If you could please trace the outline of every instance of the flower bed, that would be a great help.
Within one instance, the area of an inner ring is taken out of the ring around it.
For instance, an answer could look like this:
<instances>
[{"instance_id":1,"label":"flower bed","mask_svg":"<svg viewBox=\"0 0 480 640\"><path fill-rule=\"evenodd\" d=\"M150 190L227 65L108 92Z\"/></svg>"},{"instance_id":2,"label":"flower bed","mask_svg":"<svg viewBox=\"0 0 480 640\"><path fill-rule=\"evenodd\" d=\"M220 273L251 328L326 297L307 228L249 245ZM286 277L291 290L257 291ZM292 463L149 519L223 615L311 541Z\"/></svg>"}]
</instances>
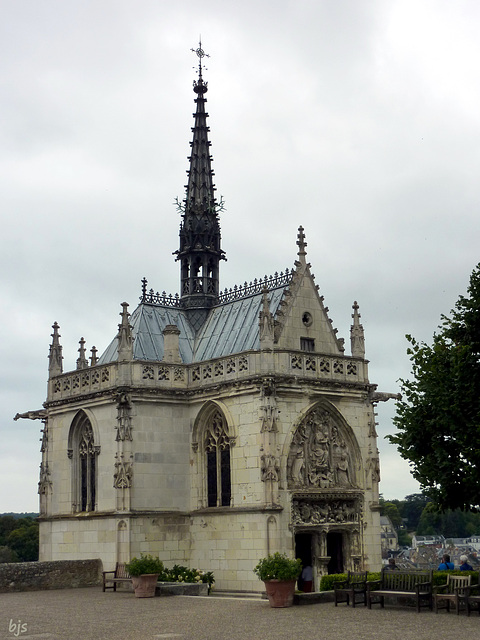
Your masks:
<instances>
[{"instance_id":1,"label":"flower bed","mask_svg":"<svg viewBox=\"0 0 480 640\"><path fill-rule=\"evenodd\" d=\"M196 569L191 569L187 567L179 565L175 565L170 569L165 567L162 573L159 577L159 581L164 582L193 583L207 583L209 591L214 587L214 576L213 572L206 572Z\"/></svg>"}]
</instances>

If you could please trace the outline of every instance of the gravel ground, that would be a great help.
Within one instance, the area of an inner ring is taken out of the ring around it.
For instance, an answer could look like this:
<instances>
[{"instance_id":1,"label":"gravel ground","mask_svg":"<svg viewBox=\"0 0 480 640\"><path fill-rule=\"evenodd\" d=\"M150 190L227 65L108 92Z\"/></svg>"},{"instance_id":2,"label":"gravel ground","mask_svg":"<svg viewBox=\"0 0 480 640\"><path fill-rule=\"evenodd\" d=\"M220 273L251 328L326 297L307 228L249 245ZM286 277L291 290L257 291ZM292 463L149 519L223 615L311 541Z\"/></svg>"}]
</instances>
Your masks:
<instances>
[{"instance_id":1,"label":"gravel ground","mask_svg":"<svg viewBox=\"0 0 480 640\"><path fill-rule=\"evenodd\" d=\"M267 600L182 596L139 599L126 592L102 592L100 588L92 588L0 594L0 639L89 640L159 640L163 638L182 640L283 640L321 639L330 640L456 640L461 637L480 638L480 616L475 613L468 619L463 612L459 616L443 611L437 614L424 610L418 615L413 609L388 606L384 609L359 607L353 608L340 605L336 608L332 602L284 609L270 609Z\"/></svg>"}]
</instances>

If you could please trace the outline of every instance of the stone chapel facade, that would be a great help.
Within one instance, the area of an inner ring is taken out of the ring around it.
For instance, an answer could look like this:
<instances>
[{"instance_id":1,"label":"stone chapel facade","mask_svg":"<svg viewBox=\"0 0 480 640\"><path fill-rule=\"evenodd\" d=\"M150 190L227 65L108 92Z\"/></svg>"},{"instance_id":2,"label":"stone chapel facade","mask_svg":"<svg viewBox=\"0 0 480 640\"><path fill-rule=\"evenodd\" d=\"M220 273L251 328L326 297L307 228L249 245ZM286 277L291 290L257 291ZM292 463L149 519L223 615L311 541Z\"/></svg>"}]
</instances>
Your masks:
<instances>
[{"instance_id":1,"label":"stone chapel facade","mask_svg":"<svg viewBox=\"0 0 480 640\"><path fill-rule=\"evenodd\" d=\"M169 566L177 563L214 571L218 589L261 590L252 569L263 555L279 550L313 565L316 587L322 574L349 570L380 570L379 465L375 426L375 403L388 398L369 382L363 330L356 302L353 306L350 355L337 335L306 259L306 238L300 226L297 239L297 258L292 269L224 292L219 290L219 265L223 257L219 221L220 204L215 200L205 107L207 86L202 77L202 51L200 47L192 145L177 257L181 275L181 292L175 298L149 290L144 279L140 303L131 314L123 302L118 334L99 358L94 347L88 360L82 337L75 371L63 372L59 328L55 322L49 356L48 396L43 410L21 415L43 419L42 460L40 472L40 560L102 558L105 570L142 552L158 555Z\"/></svg>"}]
</instances>

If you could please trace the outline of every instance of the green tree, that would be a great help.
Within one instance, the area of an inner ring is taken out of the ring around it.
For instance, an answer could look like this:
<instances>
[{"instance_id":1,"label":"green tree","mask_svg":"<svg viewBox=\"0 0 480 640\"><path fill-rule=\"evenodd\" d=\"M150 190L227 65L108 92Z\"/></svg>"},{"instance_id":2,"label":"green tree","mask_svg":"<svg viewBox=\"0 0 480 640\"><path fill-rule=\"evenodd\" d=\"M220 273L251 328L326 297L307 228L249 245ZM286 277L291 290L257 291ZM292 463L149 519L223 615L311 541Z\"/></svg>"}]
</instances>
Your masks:
<instances>
[{"instance_id":1,"label":"green tree","mask_svg":"<svg viewBox=\"0 0 480 640\"><path fill-rule=\"evenodd\" d=\"M0 562L16 562L33 561L38 560L39 546L39 528L37 518L25 517L16 518L11 515L0 516Z\"/></svg>"},{"instance_id":2,"label":"green tree","mask_svg":"<svg viewBox=\"0 0 480 640\"><path fill-rule=\"evenodd\" d=\"M9 533L7 540L8 547L14 551L21 562L34 561L38 560L39 546L39 529L38 522L28 518L16 521L21 525Z\"/></svg>"},{"instance_id":3,"label":"green tree","mask_svg":"<svg viewBox=\"0 0 480 640\"><path fill-rule=\"evenodd\" d=\"M0 546L0 563L9 563L18 562L19 560L17 554L11 549L7 546Z\"/></svg>"},{"instance_id":4,"label":"green tree","mask_svg":"<svg viewBox=\"0 0 480 640\"><path fill-rule=\"evenodd\" d=\"M429 500L426 496L420 493L407 495L402 503L401 515L406 521L406 526L409 531L416 531L422 512Z\"/></svg>"},{"instance_id":5,"label":"green tree","mask_svg":"<svg viewBox=\"0 0 480 640\"><path fill-rule=\"evenodd\" d=\"M398 537L398 545L401 547L410 547L412 543L412 536L408 534L408 532L404 529L400 529L397 531Z\"/></svg>"},{"instance_id":6,"label":"green tree","mask_svg":"<svg viewBox=\"0 0 480 640\"><path fill-rule=\"evenodd\" d=\"M471 275L466 297L460 296L450 317L442 316L442 324L434 335L432 345L416 341L412 336L407 336L410 346L407 352L411 357L413 380L401 380L403 400L397 403L397 413L394 419L398 432L388 437L392 443L396 444L402 457L411 462L413 476L420 484L423 491L441 509L479 510L480 506L480 263Z\"/></svg>"},{"instance_id":7,"label":"green tree","mask_svg":"<svg viewBox=\"0 0 480 640\"><path fill-rule=\"evenodd\" d=\"M18 520L11 515L0 516L0 546L6 545L8 536L14 529L18 527Z\"/></svg>"}]
</instances>

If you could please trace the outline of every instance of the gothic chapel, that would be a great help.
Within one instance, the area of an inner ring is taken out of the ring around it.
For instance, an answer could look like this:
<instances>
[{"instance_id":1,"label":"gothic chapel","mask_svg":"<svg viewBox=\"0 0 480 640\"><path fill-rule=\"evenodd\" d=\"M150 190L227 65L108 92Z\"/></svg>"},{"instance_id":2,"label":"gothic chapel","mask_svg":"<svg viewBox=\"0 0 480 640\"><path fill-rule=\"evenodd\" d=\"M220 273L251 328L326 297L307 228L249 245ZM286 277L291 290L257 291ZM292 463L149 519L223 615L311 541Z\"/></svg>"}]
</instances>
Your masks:
<instances>
[{"instance_id":1,"label":"gothic chapel","mask_svg":"<svg viewBox=\"0 0 480 640\"><path fill-rule=\"evenodd\" d=\"M185 201L181 204L180 244L175 256L180 266L181 290L175 297L153 292L144 278L140 303L131 314L123 302L118 334L99 358L94 347L88 359L82 337L75 371L63 372L59 327L55 322L49 354L48 396L42 410L17 416L43 420L40 477L40 560L101 558L106 571L140 553L158 554L168 567L176 563L214 572L217 589L259 591L262 587L252 570L260 558L278 549L313 566L316 589L322 574L361 569L380 570L379 465L375 425L375 402L389 398L369 382L363 330L356 301L353 305L350 355L345 353L344 340L337 337L306 258L306 240L302 227L297 231L297 258L292 269L221 292L219 286L219 267L223 258L219 220L222 205L215 198L205 105L207 92L200 45L198 75L194 85L196 107Z\"/></svg>"}]
</instances>

